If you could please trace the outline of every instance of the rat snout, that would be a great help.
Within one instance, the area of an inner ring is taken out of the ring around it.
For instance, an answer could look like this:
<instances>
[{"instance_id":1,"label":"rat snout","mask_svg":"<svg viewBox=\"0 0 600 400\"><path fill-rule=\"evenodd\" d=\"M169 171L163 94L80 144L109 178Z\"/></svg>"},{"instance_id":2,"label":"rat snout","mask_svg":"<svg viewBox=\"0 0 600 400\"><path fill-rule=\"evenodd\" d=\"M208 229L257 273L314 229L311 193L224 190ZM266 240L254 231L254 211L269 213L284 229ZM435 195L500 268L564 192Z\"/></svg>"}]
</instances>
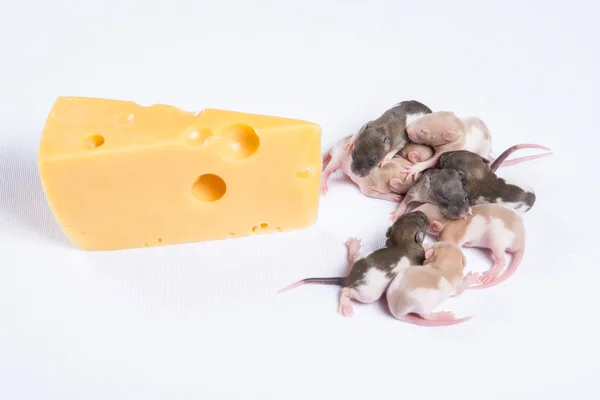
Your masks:
<instances>
[{"instance_id":1,"label":"rat snout","mask_svg":"<svg viewBox=\"0 0 600 400\"><path fill-rule=\"evenodd\" d=\"M469 212L467 208L454 206L449 206L447 209L446 216L450 219L466 219Z\"/></svg>"}]
</instances>

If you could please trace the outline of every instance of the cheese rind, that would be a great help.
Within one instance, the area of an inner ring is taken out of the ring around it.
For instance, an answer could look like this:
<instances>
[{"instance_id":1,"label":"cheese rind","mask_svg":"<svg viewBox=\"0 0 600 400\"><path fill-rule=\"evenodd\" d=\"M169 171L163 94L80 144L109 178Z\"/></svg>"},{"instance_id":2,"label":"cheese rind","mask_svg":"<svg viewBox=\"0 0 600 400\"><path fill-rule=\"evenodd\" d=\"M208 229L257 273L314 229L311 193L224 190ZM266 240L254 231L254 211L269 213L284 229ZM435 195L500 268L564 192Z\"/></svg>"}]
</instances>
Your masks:
<instances>
[{"instance_id":1,"label":"cheese rind","mask_svg":"<svg viewBox=\"0 0 600 400\"><path fill-rule=\"evenodd\" d=\"M207 109L195 114L164 105L143 107L131 102L96 98L61 98L57 99L48 117L41 138L38 160L39 172L48 203L63 231L79 248L87 250L113 250L202 241L245 236L257 233L301 229L313 224L317 218L321 169L321 129L319 125L306 121L221 110Z\"/></svg>"}]
</instances>

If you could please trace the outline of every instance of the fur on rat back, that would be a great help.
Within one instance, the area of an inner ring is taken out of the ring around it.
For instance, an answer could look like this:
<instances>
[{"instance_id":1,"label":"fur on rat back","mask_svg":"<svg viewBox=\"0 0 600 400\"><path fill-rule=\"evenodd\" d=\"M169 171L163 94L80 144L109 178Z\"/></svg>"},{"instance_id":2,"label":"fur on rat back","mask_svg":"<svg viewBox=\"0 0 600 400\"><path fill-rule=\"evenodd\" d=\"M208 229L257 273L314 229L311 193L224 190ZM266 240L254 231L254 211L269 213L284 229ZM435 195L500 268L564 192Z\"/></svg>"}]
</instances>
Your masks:
<instances>
[{"instance_id":1,"label":"fur on rat back","mask_svg":"<svg viewBox=\"0 0 600 400\"><path fill-rule=\"evenodd\" d=\"M431 246L432 255L426 259L422 266L412 267L398 273L390 284L386 295L390 312L397 318L415 323L413 319L406 319L407 314L416 313L424 316L431 314L436 307L456 293L456 289L462 280L465 263L464 255L456 245L446 242L438 242ZM433 323L427 325L440 325Z\"/></svg>"},{"instance_id":2,"label":"fur on rat back","mask_svg":"<svg viewBox=\"0 0 600 400\"><path fill-rule=\"evenodd\" d=\"M390 150L395 149L398 151L407 145L409 141L406 132L407 117L411 122L431 112L431 109L420 102L413 100L398 103L386 111L379 117L366 123L361 127L359 135L352 151L352 156L351 169L353 173L361 177L366 176L372 168L376 167Z\"/></svg>"},{"instance_id":3,"label":"fur on rat back","mask_svg":"<svg viewBox=\"0 0 600 400\"><path fill-rule=\"evenodd\" d=\"M466 177L465 183L469 198L469 204L474 205L494 203L501 204L523 213L529 211L535 203L536 199L535 193L531 189L513 184L498 176L491 169L487 160L475 153L465 150L459 150L445 153L440 157L439 166L445 169L453 169L457 171L461 171Z\"/></svg>"}]
</instances>

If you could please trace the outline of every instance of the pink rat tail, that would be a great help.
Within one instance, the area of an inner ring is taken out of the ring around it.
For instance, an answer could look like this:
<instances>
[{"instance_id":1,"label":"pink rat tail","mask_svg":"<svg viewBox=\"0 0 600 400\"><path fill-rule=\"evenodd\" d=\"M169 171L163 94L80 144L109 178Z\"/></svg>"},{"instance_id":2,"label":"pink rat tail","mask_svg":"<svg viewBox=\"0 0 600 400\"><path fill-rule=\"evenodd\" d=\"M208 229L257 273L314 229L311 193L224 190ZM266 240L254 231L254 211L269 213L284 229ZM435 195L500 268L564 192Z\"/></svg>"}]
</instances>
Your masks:
<instances>
[{"instance_id":1,"label":"pink rat tail","mask_svg":"<svg viewBox=\"0 0 600 400\"><path fill-rule=\"evenodd\" d=\"M442 317L434 319L426 319L419 315L412 314L408 314L397 318L405 322L411 323L416 325L430 327L438 327L455 325L461 323L465 322L473 318L470 316L458 319L454 318L450 313L438 313L448 315L448 317Z\"/></svg>"},{"instance_id":2,"label":"pink rat tail","mask_svg":"<svg viewBox=\"0 0 600 400\"><path fill-rule=\"evenodd\" d=\"M541 158L553 154L550 148L541 145L533 144L529 144L518 144L510 147L503 152L499 157L495 159L491 158L492 164L490 165L490 169L495 172L499 167L506 167L515 165L523 162ZM527 148L548 150L550 152L541 154L522 157L506 161L506 159L514 152L520 149L525 149Z\"/></svg>"},{"instance_id":3,"label":"pink rat tail","mask_svg":"<svg viewBox=\"0 0 600 400\"><path fill-rule=\"evenodd\" d=\"M299 281L293 284L283 288L276 293L280 293L291 290L297 287L301 286L305 284L318 284L331 285L342 286L343 280L345 278L339 277L333 277L329 278L307 278Z\"/></svg>"},{"instance_id":4,"label":"pink rat tail","mask_svg":"<svg viewBox=\"0 0 600 400\"><path fill-rule=\"evenodd\" d=\"M523 258L524 254L524 247L514 253L511 261L505 272L487 284L478 285L469 287L468 289L482 289L491 287L503 282L507 280L510 276L514 274L519 266Z\"/></svg>"}]
</instances>

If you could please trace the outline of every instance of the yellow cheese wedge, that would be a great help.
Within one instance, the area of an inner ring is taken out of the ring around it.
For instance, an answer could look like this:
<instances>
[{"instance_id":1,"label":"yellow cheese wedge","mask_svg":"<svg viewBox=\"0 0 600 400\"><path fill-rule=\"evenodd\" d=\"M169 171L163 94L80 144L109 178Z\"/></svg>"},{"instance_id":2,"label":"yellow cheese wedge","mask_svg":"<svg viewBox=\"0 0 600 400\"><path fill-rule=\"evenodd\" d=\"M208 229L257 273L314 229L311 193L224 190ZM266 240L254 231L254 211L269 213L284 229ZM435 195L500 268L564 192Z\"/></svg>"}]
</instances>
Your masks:
<instances>
[{"instance_id":1,"label":"yellow cheese wedge","mask_svg":"<svg viewBox=\"0 0 600 400\"><path fill-rule=\"evenodd\" d=\"M319 125L306 121L212 109L192 113L167 105L140 106L133 102L85 97L59 97L55 103L48 117L42 134L38 158L39 171L44 191L56 219L67 236L80 248L86 250L113 250L241 237L253 234L301 229L313 224L317 217L321 168L321 129Z\"/></svg>"}]
</instances>

